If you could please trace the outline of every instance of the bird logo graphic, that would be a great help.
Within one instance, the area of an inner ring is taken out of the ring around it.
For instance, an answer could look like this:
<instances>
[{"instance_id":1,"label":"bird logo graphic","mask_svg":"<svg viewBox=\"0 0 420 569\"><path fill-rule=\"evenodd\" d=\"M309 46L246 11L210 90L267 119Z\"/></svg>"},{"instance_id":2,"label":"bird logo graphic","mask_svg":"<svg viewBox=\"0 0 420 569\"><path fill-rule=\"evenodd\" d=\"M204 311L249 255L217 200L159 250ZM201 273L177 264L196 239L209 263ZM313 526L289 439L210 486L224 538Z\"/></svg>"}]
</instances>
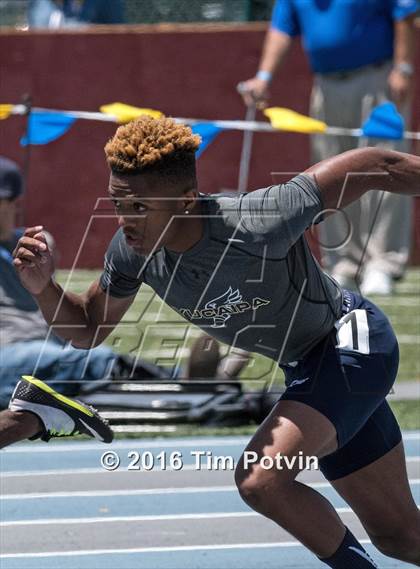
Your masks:
<instances>
[{"instance_id":1,"label":"bird logo graphic","mask_svg":"<svg viewBox=\"0 0 420 569\"><path fill-rule=\"evenodd\" d=\"M242 302L242 296L239 289L233 290L231 285L228 290L220 296L213 299L206 303L204 310L214 310L218 313L213 318L214 321L211 327L216 328L224 327L227 320L231 317L232 313L229 313L229 309L228 307L236 305ZM223 307L227 310L218 310Z\"/></svg>"}]
</instances>

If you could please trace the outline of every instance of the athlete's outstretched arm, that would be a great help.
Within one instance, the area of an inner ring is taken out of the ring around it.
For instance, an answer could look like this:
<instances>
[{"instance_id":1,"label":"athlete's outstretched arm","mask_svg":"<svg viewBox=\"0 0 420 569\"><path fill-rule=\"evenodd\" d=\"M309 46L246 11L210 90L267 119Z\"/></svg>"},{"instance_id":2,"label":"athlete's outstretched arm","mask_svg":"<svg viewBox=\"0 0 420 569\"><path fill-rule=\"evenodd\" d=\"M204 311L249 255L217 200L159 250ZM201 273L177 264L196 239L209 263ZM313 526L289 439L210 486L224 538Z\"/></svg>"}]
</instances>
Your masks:
<instances>
[{"instance_id":1,"label":"athlete's outstretched arm","mask_svg":"<svg viewBox=\"0 0 420 569\"><path fill-rule=\"evenodd\" d=\"M135 296L127 297L122 299L114 297L103 291L98 279L93 282L85 293L80 295L69 292L64 292L60 285L53 280L50 281L43 291L34 296L48 324L53 325L56 334L66 340L70 340L73 346L77 348L91 349L101 344L118 324L134 300Z\"/></svg>"},{"instance_id":2,"label":"athlete's outstretched arm","mask_svg":"<svg viewBox=\"0 0 420 569\"><path fill-rule=\"evenodd\" d=\"M358 199L369 190L384 190L394 193L410 195L420 195L420 157L405 153L373 147L349 151L334 157L325 160L304 171L315 179L322 196L324 207L329 208L343 207Z\"/></svg>"}]
</instances>

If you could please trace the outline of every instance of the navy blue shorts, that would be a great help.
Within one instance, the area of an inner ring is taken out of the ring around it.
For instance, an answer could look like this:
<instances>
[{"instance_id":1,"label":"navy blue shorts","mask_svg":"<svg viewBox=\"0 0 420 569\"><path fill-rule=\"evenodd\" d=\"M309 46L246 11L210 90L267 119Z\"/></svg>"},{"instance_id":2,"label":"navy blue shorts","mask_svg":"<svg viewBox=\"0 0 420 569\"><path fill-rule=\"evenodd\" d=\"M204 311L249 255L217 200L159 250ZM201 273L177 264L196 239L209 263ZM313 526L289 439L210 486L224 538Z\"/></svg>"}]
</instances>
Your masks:
<instances>
[{"instance_id":1,"label":"navy blue shorts","mask_svg":"<svg viewBox=\"0 0 420 569\"><path fill-rule=\"evenodd\" d=\"M379 308L366 299L352 292L344 291L343 316L337 322L333 331L310 351L306 357L294 365L282 366L286 376L286 390L280 399L299 401L319 411L333 423L337 432L338 450L319 460L320 469L328 480L334 480L347 475L377 460L398 444L402 437L398 424L385 398L390 391L397 375L399 360L399 352L397 340L388 319Z\"/></svg>"}]
</instances>

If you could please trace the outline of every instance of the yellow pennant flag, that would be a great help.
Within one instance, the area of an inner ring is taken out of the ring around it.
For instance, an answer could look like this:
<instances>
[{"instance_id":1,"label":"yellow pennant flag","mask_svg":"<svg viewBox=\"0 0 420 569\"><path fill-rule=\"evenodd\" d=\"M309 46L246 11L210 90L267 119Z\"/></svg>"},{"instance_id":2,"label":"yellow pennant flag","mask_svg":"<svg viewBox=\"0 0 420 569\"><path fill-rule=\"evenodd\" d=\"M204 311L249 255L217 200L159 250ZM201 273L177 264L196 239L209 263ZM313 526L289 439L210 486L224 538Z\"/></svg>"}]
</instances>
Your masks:
<instances>
[{"instance_id":1,"label":"yellow pennant flag","mask_svg":"<svg viewBox=\"0 0 420 569\"><path fill-rule=\"evenodd\" d=\"M323 122L298 113L287 108L273 107L264 110L264 114L268 117L273 127L274 128L286 131L305 133L324 133L327 127L327 124Z\"/></svg>"},{"instance_id":2,"label":"yellow pennant flag","mask_svg":"<svg viewBox=\"0 0 420 569\"><path fill-rule=\"evenodd\" d=\"M153 118L159 118L164 116L162 112L156 110L145 108L140 108L118 102L100 106L100 111L103 113L112 115L116 116L119 123L127 123L136 118L143 115L147 115Z\"/></svg>"},{"instance_id":3,"label":"yellow pennant flag","mask_svg":"<svg viewBox=\"0 0 420 569\"><path fill-rule=\"evenodd\" d=\"M0 120L6 119L10 116L14 105L10 104L0 104Z\"/></svg>"}]
</instances>

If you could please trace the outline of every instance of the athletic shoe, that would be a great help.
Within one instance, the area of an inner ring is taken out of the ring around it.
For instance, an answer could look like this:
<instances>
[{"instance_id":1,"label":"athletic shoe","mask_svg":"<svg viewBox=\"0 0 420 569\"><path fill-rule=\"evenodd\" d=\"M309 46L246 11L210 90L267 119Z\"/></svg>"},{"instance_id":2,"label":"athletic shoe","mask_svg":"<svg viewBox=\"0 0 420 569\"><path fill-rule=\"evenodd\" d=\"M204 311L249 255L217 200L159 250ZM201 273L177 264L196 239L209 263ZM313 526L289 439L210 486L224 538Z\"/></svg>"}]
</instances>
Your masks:
<instances>
[{"instance_id":1,"label":"athletic shoe","mask_svg":"<svg viewBox=\"0 0 420 569\"><path fill-rule=\"evenodd\" d=\"M382 271L374 270L368 270L365 274L361 286L361 292L364 296L377 295L388 295L392 294L393 290L393 283L392 279L390 275Z\"/></svg>"},{"instance_id":2,"label":"athletic shoe","mask_svg":"<svg viewBox=\"0 0 420 569\"><path fill-rule=\"evenodd\" d=\"M68 437L80 434L84 434L109 444L113 439L113 433L105 420L101 418L97 411L92 407L84 404L79 401L66 397L58 393L45 383L31 376L22 376L22 380L18 382L12 395L9 405L10 411L24 411L33 413L39 418L43 425L43 431L34 437L47 442L52 438L61 437Z\"/></svg>"}]
</instances>

